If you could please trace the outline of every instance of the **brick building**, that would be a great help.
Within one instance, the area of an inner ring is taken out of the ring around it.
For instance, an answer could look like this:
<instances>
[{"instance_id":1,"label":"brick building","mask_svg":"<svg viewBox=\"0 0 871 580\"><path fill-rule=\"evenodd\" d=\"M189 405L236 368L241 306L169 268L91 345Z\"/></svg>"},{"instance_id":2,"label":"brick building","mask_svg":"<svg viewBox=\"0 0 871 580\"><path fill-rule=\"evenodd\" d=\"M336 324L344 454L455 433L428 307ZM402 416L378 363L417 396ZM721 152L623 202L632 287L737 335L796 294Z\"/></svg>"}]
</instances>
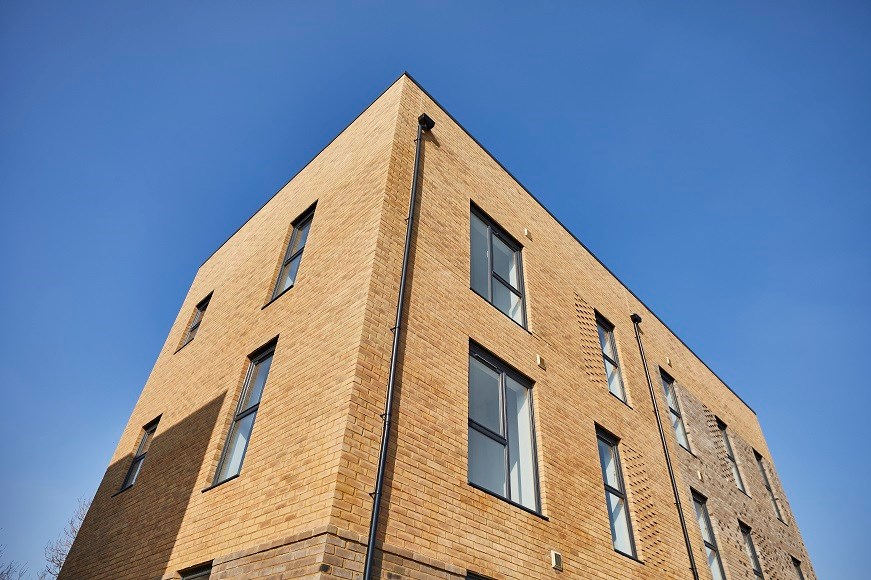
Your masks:
<instances>
[{"instance_id":1,"label":"brick building","mask_svg":"<svg viewBox=\"0 0 871 580\"><path fill-rule=\"evenodd\" d=\"M754 412L409 76L404 74L202 264L139 399L61 574L61 579L361 578L368 555L376 578L808 578L816 578ZM391 371L394 376L388 452L380 451ZM376 488L380 513L373 551L367 551ZM416 200L408 239L405 223L413 195ZM397 303L403 304L401 323L394 334Z\"/></svg>"}]
</instances>

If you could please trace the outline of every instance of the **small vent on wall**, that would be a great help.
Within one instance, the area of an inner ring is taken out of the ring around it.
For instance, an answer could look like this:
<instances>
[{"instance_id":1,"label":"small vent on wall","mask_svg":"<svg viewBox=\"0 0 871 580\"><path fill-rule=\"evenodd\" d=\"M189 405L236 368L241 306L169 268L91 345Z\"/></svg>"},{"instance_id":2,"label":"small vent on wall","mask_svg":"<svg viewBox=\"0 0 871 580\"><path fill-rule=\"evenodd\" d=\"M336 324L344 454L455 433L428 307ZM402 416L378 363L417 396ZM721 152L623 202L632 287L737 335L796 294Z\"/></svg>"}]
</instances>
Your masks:
<instances>
[{"instance_id":1,"label":"small vent on wall","mask_svg":"<svg viewBox=\"0 0 871 580\"><path fill-rule=\"evenodd\" d=\"M558 552L552 550L551 552L552 568L558 571L563 571L562 555Z\"/></svg>"}]
</instances>

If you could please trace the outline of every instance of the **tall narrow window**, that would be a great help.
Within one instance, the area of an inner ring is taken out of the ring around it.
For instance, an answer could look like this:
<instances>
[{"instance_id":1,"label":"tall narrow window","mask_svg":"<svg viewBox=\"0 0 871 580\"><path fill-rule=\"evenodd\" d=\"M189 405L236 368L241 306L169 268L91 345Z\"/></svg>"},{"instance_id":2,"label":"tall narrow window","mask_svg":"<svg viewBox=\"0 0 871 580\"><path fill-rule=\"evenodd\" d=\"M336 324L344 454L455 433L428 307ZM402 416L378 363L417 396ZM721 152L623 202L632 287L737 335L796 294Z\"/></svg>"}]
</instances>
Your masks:
<instances>
[{"instance_id":1,"label":"tall narrow window","mask_svg":"<svg viewBox=\"0 0 871 580\"><path fill-rule=\"evenodd\" d=\"M515 372L502 362L481 349L474 347L470 349L469 375L468 470L470 483L534 511L539 511L532 401L530 382Z\"/></svg>"},{"instance_id":2,"label":"tall narrow window","mask_svg":"<svg viewBox=\"0 0 871 580\"><path fill-rule=\"evenodd\" d=\"M737 463L727 430L727 426L721 420L717 419L717 423L724 445L726 454L726 458L732 472L736 485L741 491L746 493L746 489L738 467Z\"/></svg>"},{"instance_id":3,"label":"tall narrow window","mask_svg":"<svg viewBox=\"0 0 871 580\"><path fill-rule=\"evenodd\" d=\"M192 341L196 335L203 319L206 310L213 294L211 293L197 304L192 318L187 330L181 346L185 345Z\"/></svg>"},{"instance_id":4,"label":"tall narrow window","mask_svg":"<svg viewBox=\"0 0 871 580\"><path fill-rule=\"evenodd\" d=\"M296 280L298 271L312 221L314 213L314 208L310 208L294 222L289 244L285 253L273 293L273 299L293 286Z\"/></svg>"},{"instance_id":5,"label":"tall narrow window","mask_svg":"<svg viewBox=\"0 0 871 580\"><path fill-rule=\"evenodd\" d=\"M521 246L491 220L473 208L471 214L471 230L470 234L471 246L471 288L520 325L525 326L524 300L522 274Z\"/></svg>"},{"instance_id":6,"label":"tall narrow window","mask_svg":"<svg viewBox=\"0 0 871 580\"><path fill-rule=\"evenodd\" d=\"M261 398L267 379L274 353L274 344L251 358L240 398L235 411L232 425L217 469L214 484L219 483L239 474L250 439L255 419Z\"/></svg>"},{"instance_id":7,"label":"tall narrow window","mask_svg":"<svg viewBox=\"0 0 871 580\"><path fill-rule=\"evenodd\" d=\"M705 547L706 557L712 574L713 580L725 580L725 574L710 519L707 507L707 499L693 490L693 500L697 517Z\"/></svg>"},{"instance_id":8,"label":"tall narrow window","mask_svg":"<svg viewBox=\"0 0 871 580\"><path fill-rule=\"evenodd\" d=\"M618 440L614 437L600 429L597 430L598 449L605 490L606 502L609 515L613 545L615 550L628 556L635 557L635 549L627 502L626 491L621 468L618 449Z\"/></svg>"},{"instance_id":9,"label":"tall narrow window","mask_svg":"<svg viewBox=\"0 0 871 580\"><path fill-rule=\"evenodd\" d=\"M159 417L143 427L143 432L132 461L119 491L122 491L133 486L140 472L155 432L159 421Z\"/></svg>"},{"instance_id":10,"label":"tall narrow window","mask_svg":"<svg viewBox=\"0 0 871 580\"><path fill-rule=\"evenodd\" d=\"M805 580L802 570L801 565L801 561L800 561L794 557L791 557L792 566L794 570L797 580Z\"/></svg>"},{"instance_id":11,"label":"tall narrow window","mask_svg":"<svg viewBox=\"0 0 871 580\"><path fill-rule=\"evenodd\" d=\"M772 505L774 511L777 517L783 522L783 517L781 511L777 502L763 463L763 459L761 455L754 450L755 457L758 468Z\"/></svg>"},{"instance_id":12,"label":"tall narrow window","mask_svg":"<svg viewBox=\"0 0 871 580\"><path fill-rule=\"evenodd\" d=\"M603 357L604 365L609 391L624 402L626 402L626 395L618 359L616 344L613 331L615 327L603 317L597 313L596 318L599 339Z\"/></svg>"},{"instance_id":13,"label":"tall narrow window","mask_svg":"<svg viewBox=\"0 0 871 580\"><path fill-rule=\"evenodd\" d=\"M671 423L672 423L676 438L679 445L688 451L690 450L687 433L677 397L674 384L674 379L660 368L661 380L667 401Z\"/></svg>"},{"instance_id":14,"label":"tall narrow window","mask_svg":"<svg viewBox=\"0 0 871 580\"><path fill-rule=\"evenodd\" d=\"M750 564L755 576L758 578L764 578L762 570L755 547L753 542L751 528L742 522L739 521L739 526L741 533L745 550Z\"/></svg>"}]
</instances>

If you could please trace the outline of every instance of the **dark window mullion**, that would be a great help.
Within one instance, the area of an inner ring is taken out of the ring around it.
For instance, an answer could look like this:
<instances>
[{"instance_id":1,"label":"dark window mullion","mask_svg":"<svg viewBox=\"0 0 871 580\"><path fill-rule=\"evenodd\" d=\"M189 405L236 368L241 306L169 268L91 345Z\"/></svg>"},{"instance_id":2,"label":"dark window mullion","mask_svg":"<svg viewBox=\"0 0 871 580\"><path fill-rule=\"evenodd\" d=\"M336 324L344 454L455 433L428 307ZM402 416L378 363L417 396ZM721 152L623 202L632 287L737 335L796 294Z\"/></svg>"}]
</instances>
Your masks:
<instances>
[{"instance_id":1,"label":"dark window mullion","mask_svg":"<svg viewBox=\"0 0 871 580\"><path fill-rule=\"evenodd\" d=\"M509 290L522 299L522 295L519 289L514 287L510 282L508 282L497 273L498 272L493 271L493 276L500 282Z\"/></svg>"},{"instance_id":2,"label":"dark window mullion","mask_svg":"<svg viewBox=\"0 0 871 580\"><path fill-rule=\"evenodd\" d=\"M302 253L305 247L305 245L288 257L285 260L282 267L283 268L287 267L290 262L291 262Z\"/></svg>"},{"instance_id":3,"label":"dark window mullion","mask_svg":"<svg viewBox=\"0 0 871 580\"><path fill-rule=\"evenodd\" d=\"M237 413L234 419L234 422L237 422L254 413L258 410L259 406L259 402Z\"/></svg>"},{"instance_id":4,"label":"dark window mullion","mask_svg":"<svg viewBox=\"0 0 871 580\"><path fill-rule=\"evenodd\" d=\"M507 438L503 437L477 422L470 418L469 419L469 425L477 431L482 434L490 438L504 446L508 446L508 442Z\"/></svg>"}]
</instances>

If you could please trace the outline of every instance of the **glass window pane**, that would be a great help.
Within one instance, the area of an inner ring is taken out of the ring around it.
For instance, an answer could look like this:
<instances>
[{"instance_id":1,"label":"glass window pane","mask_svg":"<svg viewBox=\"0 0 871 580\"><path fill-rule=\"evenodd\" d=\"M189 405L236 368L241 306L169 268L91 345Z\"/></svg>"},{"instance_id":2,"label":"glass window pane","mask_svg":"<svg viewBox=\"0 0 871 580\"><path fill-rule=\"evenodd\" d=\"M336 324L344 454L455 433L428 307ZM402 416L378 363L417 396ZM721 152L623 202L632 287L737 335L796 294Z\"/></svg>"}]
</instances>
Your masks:
<instances>
[{"instance_id":1,"label":"glass window pane","mask_svg":"<svg viewBox=\"0 0 871 580\"><path fill-rule=\"evenodd\" d=\"M311 219L307 219L305 223L299 225L294 233L294 239L289 254L292 255L305 246L311 223Z\"/></svg>"},{"instance_id":2,"label":"glass window pane","mask_svg":"<svg viewBox=\"0 0 871 580\"><path fill-rule=\"evenodd\" d=\"M217 481L222 481L232 476L239 474L251 434L256 413L253 413L238 421L235 421L231 429L223 462L218 476Z\"/></svg>"},{"instance_id":3,"label":"glass window pane","mask_svg":"<svg viewBox=\"0 0 871 580\"><path fill-rule=\"evenodd\" d=\"M498 237L494 235L492 238L493 250L493 268L495 272L516 289L519 290L519 280L516 256L516 252Z\"/></svg>"},{"instance_id":4,"label":"glass window pane","mask_svg":"<svg viewBox=\"0 0 871 580\"><path fill-rule=\"evenodd\" d=\"M470 418L498 434L503 435L500 405L500 374L476 358L470 356L469 397L469 412Z\"/></svg>"},{"instance_id":5,"label":"glass window pane","mask_svg":"<svg viewBox=\"0 0 871 580\"><path fill-rule=\"evenodd\" d=\"M302 255L299 255L290 262L283 268L279 279L279 283L276 292L277 295L294 285Z\"/></svg>"},{"instance_id":6,"label":"glass window pane","mask_svg":"<svg viewBox=\"0 0 871 580\"><path fill-rule=\"evenodd\" d=\"M713 580L724 580L720 558L718 552L705 545L705 547L708 564L711 570Z\"/></svg>"},{"instance_id":7,"label":"glass window pane","mask_svg":"<svg viewBox=\"0 0 871 580\"><path fill-rule=\"evenodd\" d=\"M489 286L489 281L491 276L489 262L489 228L478 218L472 213L471 218L471 286L476 292L489 299L490 295Z\"/></svg>"},{"instance_id":8,"label":"glass window pane","mask_svg":"<svg viewBox=\"0 0 871 580\"><path fill-rule=\"evenodd\" d=\"M507 416L510 487L512 500L531 509L537 509L537 493L535 487L533 439L533 433L530 390L510 377L506 377L506 412Z\"/></svg>"},{"instance_id":9,"label":"glass window pane","mask_svg":"<svg viewBox=\"0 0 871 580\"><path fill-rule=\"evenodd\" d=\"M622 400L625 400L625 394L621 374L619 368L606 359L603 359L605 368L609 391Z\"/></svg>"},{"instance_id":10,"label":"glass window pane","mask_svg":"<svg viewBox=\"0 0 871 580\"><path fill-rule=\"evenodd\" d=\"M522 303L520 297L499 281L495 277L492 281L493 285L493 304L500 310L505 313L521 325L523 324L522 307Z\"/></svg>"},{"instance_id":11,"label":"glass window pane","mask_svg":"<svg viewBox=\"0 0 871 580\"><path fill-rule=\"evenodd\" d=\"M689 449L689 446L684 424L681 418L673 412L670 411L671 420L675 433L677 441L683 448Z\"/></svg>"},{"instance_id":12,"label":"glass window pane","mask_svg":"<svg viewBox=\"0 0 871 580\"><path fill-rule=\"evenodd\" d=\"M677 411L678 407L675 396L673 385L663 379L663 384L664 390L669 408Z\"/></svg>"},{"instance_id":13,"label":"glass window pane","mask_svg":"<svg viewBox=\"0 0 871 580\"><path fill-rule=\"evenodd\" d=\"M730 459L730 463L734 479L738 488L742 491L746 491L739 471L737 465L734 460Z\"/></svg>"},{"instance_id":14,"label":"glass window pane","mask_svg":"<svg viewBox=\"0 0 871 580\"><path fill-rule=\"evenodd\" d=\"M141 469L144 457L138 457L132 462L127 475L123 484L122 489L132 486L135 482Z\"/></svg>"},{"instance_id":15,"label":"glass window pane","mask_svg":"<svg viewBox=\"0 0 871 580\"><path fill-rule=\"evenodd\" d=\"M713 544L714 540L711 534L711 531L708 525L706 508L705 505L696 500L694 503L698 522L704 541Z\"/></svg>"},{"instance_id":16,"label":"glass window pane","mask_svg":"<svg viewBox=\"0 0 871 580\"><path fill-rule=\"evenodd\" d=\"M468 462L469 478L471 482L504 497L507 497L507 487L505 463L505 449L502 444L470 427L469 432L469 453Z\"/></svg>"},{"instance_id":17,"label":"glass window pane","mask_svg":"<svg viewBox=\"0 0 871 580\"><path fill-rule=\"evenodd\" d=\"M150 429L145 432L136 453L137 456L141 455L147 452L154 434L154 429Z\"/></svg>"},{"instance_id":18,"label":"glass window pane","mask_svg":"<svg viewBox=\"0 0 871 580\"><path fill-rule=\"evenodd\" d=\"M240 413L241 412L260 402L262 392L266 382L271 365L272 359L272 354L256 363L252 363L253 368L248 379L248 386L243 393L243 399L240 403L238 408Z\"/></svg>"},{"instance_id":19,"label":"glass window pane","mask_svg":"<svg viewBox=\"0 0 871 580\"><path fill-rule=\"evenodd\" d=\"M617 361L617 356L613 341L613 335L611 329L606 329L601 323L597 323L597 327L601 348L604 354L613 360Z\"/></svg>"},{"instance_id":20,"label":"glass window pane","mask_svg":"<svg viewBox=\"0 0 871 580\"><path fill-rule=\"evenodd\" d=\"M604 483L623 492L619 479L617 459L615 455L613 446L599 438L598 441L598 447Z\"/></svg>"},{"instance_id":21,"label":"glass window pane","mask_svg":"<svg viewBox=\"0 0 871 580\"><path fill-rule=\"evenodd\" d=\"M614 548L619 551L630 555L634 555L629 528L628 517L628 513L626 509L625 500L607 491L607 496L611 530Z\"/></svg>"}]
</instances>

